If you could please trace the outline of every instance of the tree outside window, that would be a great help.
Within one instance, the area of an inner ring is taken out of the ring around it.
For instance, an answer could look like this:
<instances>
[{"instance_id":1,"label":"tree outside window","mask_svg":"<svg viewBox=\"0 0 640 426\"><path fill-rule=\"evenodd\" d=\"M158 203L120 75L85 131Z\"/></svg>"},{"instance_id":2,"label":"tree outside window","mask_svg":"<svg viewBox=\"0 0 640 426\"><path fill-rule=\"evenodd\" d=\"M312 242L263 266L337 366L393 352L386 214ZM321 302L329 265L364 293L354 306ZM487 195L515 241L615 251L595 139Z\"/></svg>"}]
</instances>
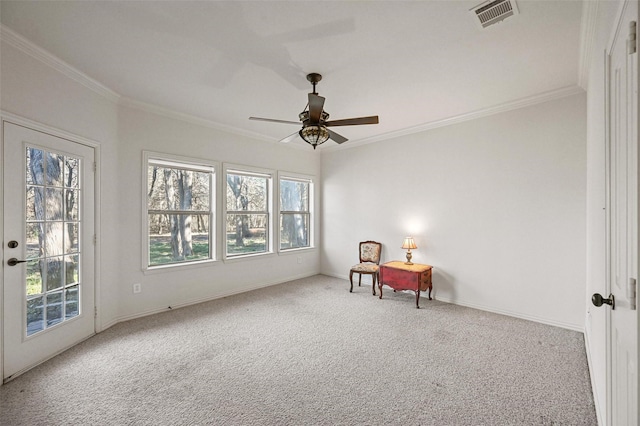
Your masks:
<instances>
[{"instance_id":1,"label":"tree outside window","mask_svg":"<svg viewBox=\"0 0 640 426\"><path fill-rule=\"evenodd\" d=\"M148 163L147 178L147 206L149 259L148 267L212 259L212 245L213 203L212 191L214 175L213 168L184 163L150 159Z\"/></svg>"},{"instance_id":2,"label":"tree outside window","mask_svg":"<svg viewBox=\"0 0 640 426\"><path fill-rule=\"evenodd\" d=\"M27 266L26 270L27 324L27 336L36 333L80 314L79 298L80 290L80 255L78 240L81 228L80 211L79 207L82 190L80 182L81 164L80 159L31 147L26 147L26 248Z\"/></svg>"},{"instance_id":3,"label":"tree outside window","mask_svg":"<svg viewBox=\"0 0 640 426\"><path fill-rule=\"evenodd\" d=\"M283 250L310 247L310 190L311 182L306 180L284 177L280 179L280 249Z\"/></svg>"},{"instance_id":4,"label":"tree outside window","mask_svg":"<svg viewBox=\"0 0 640 426\"><path fill-rule=\"evenodd\" d=\"M269 199L270 175L261 174L242 171L229 170L226 174L226 220L225 225L226 239L226 255L230 257L248 254L264 253L269 251L269 225L270 221L269 208Z\"/></svg>"}]
</instances>

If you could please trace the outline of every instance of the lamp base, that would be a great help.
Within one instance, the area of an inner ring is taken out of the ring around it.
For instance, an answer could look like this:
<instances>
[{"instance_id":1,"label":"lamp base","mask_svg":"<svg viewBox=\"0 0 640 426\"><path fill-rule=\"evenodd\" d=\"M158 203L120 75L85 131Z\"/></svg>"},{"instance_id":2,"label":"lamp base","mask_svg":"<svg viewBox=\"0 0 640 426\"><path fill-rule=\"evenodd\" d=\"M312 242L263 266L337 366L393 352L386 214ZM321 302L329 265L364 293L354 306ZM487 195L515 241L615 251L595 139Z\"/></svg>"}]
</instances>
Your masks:
<instances>
[{"instance_id":1,"label":"lamp base","mask_svg":"<svg viewBox=\"0 0 640 426\"><path fill-rule=\"evenodd\" d=\"M408 265L413 265L412 261L411 263L412 255L412 254L409 249L406 255L406 256L407 261L403 263L405 264Z\"/></svg>"}]
</instances>

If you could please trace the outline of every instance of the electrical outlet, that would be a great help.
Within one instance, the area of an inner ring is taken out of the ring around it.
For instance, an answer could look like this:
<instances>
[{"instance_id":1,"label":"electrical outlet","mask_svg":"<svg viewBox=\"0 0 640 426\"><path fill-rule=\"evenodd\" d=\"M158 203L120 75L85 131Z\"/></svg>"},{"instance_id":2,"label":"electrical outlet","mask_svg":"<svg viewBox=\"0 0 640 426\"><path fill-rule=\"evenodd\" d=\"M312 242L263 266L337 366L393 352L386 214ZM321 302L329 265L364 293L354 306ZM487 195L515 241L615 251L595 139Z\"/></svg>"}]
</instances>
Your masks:
<instances>
[{"instance_id":1,"label":"electrical outlet","mask_svg":"<svg viewBox=\"0 0 640 426\"><path fill-rule=\"evenodd\" d=\"M298 264L302 264L303 262L303 258L300 256L297 257L297 262Z\"/></svg>"},{"instance_id":2,"label":"electrical outlet","mask_svg":"<svg viewBox=\"0 0 640 426\"><path fill-rule=\"evenodd\" d=\"M133 293L140 293L142 292L141 283L134 283L133 286Z\"/></svg>"}]
</instances>

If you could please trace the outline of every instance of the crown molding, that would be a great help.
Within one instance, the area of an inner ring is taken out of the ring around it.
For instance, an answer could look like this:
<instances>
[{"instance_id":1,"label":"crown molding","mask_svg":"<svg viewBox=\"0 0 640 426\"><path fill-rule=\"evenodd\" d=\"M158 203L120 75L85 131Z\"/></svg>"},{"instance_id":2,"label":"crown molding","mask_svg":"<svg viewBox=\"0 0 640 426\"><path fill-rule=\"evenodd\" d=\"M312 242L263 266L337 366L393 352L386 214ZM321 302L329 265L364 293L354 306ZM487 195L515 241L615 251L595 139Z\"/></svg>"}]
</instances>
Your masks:
<instances>
[{"instance_id":1,"label":"crown molding","mask_svg":"<svg viewBox=\"0 0 640 426\"><path fill-rule=\"evenodd\" d=\"M62 60L0 23L0 41L5 42L24 53L49 66L71 79L81 84L94 92L119 105L134 108L166 117L246 137L264 140L271 142L276 142L274 138L269 138L257 133L242 130L188 114L175 111L122 96L96 80L88 76Z\"/></svg>"},{"instance_id":2,"label":"crown molding","mask_svg":"<svg viewBox=\"0 0 640 426\"><path fill-rule=\"evenodd\" d=\"M208 128L239 136L272 143L278 143L279 140L265 135L222 124L209 119L202 118L191 114L178 112L174 110L153 104L147 103L130 98L121 96L118 102L118 105L135 109L157 115L195 125ZM286 146L293 149L305 150L308 146L294 143L290 143Z\"/></svg>"},{"instance_id":3,"label":"crown molding","mask_svg":"<svg viewBox=\"0 0 640 426\"><path fill-rule=\"evenodd\" d=\"M580 41L580 46L578 74L578 85L585 90L587 90L593 45L597 27L597 18L598 14L599 0L586 0L583 2L582 11Z\"/></svg>"},{"instance_id":4,"label":"crown molding","mask_svg":"<svg viewBox=\"0 0 640 426\"><path fill-rule=\"evenodd\" d=\"M342 145L325 148L323 151L332 151L353 148L363 145L422 132L468 121L530 106L566 97L584 93L584 89L577 85L573 85L550 91L513 101L455 116L430 122L420 125L404 129L354 141L347 146Z\"/></svg>"},{"instance_id":5,"label":"crown molding","mask_svg":"<svg viewBox=\"0 0 640 426\"><path fill-rule=\"evenodd\" d=\"M346 149L434 129L533 105L585 92L593 41L599 0L586 0L583 4L581 31L581 40L579 84L566 87L498 105L392 132L352 141L349 145L327 146L318 147L322 151L332 151ZM122 106L129 107L166 117L244 137L276 143L276 139L254 132L244 130L199 117L122 96L96 80L88 76L0 23L0 41L5 42L47 65L109 100ZM295 149L306 149L307 145L288 144L288 147Z\"/></svg>"},{"instance_id":6,"label":"crown molding","mask_svg":"<svg viewBox=\"0 0 640 426\"><path fill-rule=\"evenodd\" d=\"M200 126L210 128L228 133L235 134L240 136L253 138L271 142L275 142L276 140L258 133L243 130L207 119L196 116L186 113L178 112L174 110L134 99L122 96L117 103L121 106L128 107L157 115L181 121Z\"/></svg>"},{"instance_id":7,"label":"crown molding","mask_svg":"<svg viewBox=\"0 0 640 426\"><path fill-rule=\"evenodd\" d=\"M0 23L0 40L16 48L22 52L51 67L71 79L113 102L117 102L120 97L120 95L106 86L73 67L17 33Z\"/></svg>"}]
</instances>

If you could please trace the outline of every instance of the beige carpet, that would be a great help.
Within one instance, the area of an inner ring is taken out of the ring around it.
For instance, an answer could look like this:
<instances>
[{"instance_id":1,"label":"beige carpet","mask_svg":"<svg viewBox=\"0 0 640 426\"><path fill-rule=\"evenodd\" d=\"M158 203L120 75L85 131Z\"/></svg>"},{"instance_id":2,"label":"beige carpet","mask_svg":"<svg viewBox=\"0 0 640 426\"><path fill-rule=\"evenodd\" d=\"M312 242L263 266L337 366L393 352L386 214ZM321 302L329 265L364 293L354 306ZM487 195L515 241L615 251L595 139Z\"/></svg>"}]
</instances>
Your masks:
<instances>
[{"instance_id":1,"label":"beige carpet","mask_svg":"<svg viewBox=\"0 0 640 426\"><path fill-rule=\"evenodd\" d=\"M119 324L0 387L0 425L474 425L597 425L583 340L580 333L422 298L420 310L416 309L414 295L387 290L382 301L371 295L370 287L357 287L349 294L349 282L324 276L316 276Z\"/></svg>"}]
</instances>

